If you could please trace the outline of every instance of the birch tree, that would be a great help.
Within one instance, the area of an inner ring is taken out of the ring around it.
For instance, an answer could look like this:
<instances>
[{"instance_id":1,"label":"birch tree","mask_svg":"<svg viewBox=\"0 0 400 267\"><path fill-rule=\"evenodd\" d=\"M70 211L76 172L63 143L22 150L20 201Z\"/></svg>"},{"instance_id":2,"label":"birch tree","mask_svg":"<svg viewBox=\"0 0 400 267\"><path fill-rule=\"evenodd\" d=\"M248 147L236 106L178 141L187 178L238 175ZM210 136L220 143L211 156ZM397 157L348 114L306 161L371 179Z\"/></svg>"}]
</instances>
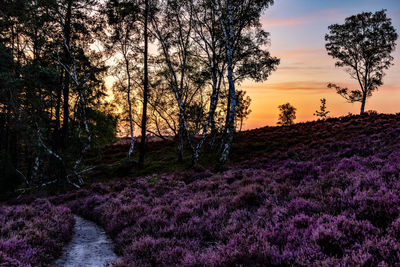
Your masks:
<instances>
[{"instance_id":1,"label":"birch tree","mask_svg":"<svg viewBox=\"0 0 400 267\"><path fill-rule=\"evenodd\" d=\"M273 4L274 0L246 0L242 1L236 0L210 0L221 26L225 46L227 67L228 95L228 101L226 123L226 133L221 144L222 151L219 161L219 166L224 165L228 158L229 153L235 129L234 123L236 104L236 82L249 78L259 81L266 80L271 72L275 69L279 62L277 58L271 57L268 51L260 48L268 42L268 34L261 29L260 16L264 10Z\"/></svg>"},{"instance_id":2,"label":"birch tree","mask_svg":"<svg viewBox=\"0 0 400 267\"><path fill-rule=\"evenodd\" d=\"M195 150L188 129L185 114L184 99L186 86L185 81L187 77L187 70L191 46L191 37L193 30L193 11L190 4L186 1L176 0L159 1L163 15L162 19L154 17L151 19L152 28L156 37L168 71L168 82L177 104L179 110L178 151L178 160L183 162L184 144L185 138L192 152Z\"/></svg>"},{"instance_id":3,"label":"birch tree","mask_svg":"<svg viewBox=\"0 0 400 267\"><path fill-rule=\"evenodd\" d=\"M134 134L132 98L132 90L134 66L131 66L139 60L137 56L140 50L139 45L140 36L138 36L139 26L139 19L138 14L140 11L138 4L134 1L117 1L113 0L107 2L105 12L107 16L109 28L108 29L108 36L105 41L109 52L113 53L115 66L114 65L113 72L117 80L115 87L119 88L127 94L126 99L128 106L128 111L130 135L130 147L127 156L128 161L133 153L135 143ZM121 78L121 73L123 74Z\"/></svg>"},{"instance_id":4,"label":"birch tree","mask_svg":"<svg viewBox=\"0 0 400 267\"><path fill-rule=\"evenodd\" d=\"M144 164L146 150L147 118L147 110L148 102L149 86L148 63L148 48L149 36L148 24L149 16L150 10L149 12L150 7L149 0L144 0L143 23L143 36L144 40L143 59L143 100L142 110L141 131L141 141L140 145L139 164L142 168Z\"/></svg>"},{"instance_id":5,"label":"birch tree","mask_svg":"<svg viewBox=\"0 0 400 267\"><path fill-rule=\"evenodd\" d=\"M215 121L215 114L220 94L220 91L226 67L225 46L223 41L220 37L222 33L220 25L214 10L209 1L199 1L195 3L191 3L194 10L194 18L193 22L195 35L193 39L200 49L205 58L205 63L208 69L210 77L212 89L211 95L209 101L209 107L207 117L203 127L200 140L196 146L192 157L192 161L195 166L198 163L200 152L210 128L211 126L211 134L213 137L216 133Z\"/></svg>"}]
</instances>

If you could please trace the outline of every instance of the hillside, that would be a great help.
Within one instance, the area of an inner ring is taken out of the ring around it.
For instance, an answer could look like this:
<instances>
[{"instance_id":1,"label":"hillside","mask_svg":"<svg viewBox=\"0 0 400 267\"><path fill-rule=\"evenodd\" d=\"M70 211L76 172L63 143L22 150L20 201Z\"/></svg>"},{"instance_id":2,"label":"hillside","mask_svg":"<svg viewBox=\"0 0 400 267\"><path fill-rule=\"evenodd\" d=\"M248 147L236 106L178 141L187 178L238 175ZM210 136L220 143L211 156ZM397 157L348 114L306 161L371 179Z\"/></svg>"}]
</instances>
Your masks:
<instances>
[{"instance_id":1,"label":"hillside","mask_svg":"<svg viewBox=\"0 0 400 267\"><path fill-rule=\"evenodd\" d=\"M360 143L364 140L370 142L370 137L374 138L375 134L395 132L399 125L400 115L371 114L360 116L348 116L337 118L331 118L325 121L316 121L296 124L288 127L267 127L240 132L235 135L230 158L229 167L254 160L254 164L267 160L274 160L292 157L290 153L295 153L297 157L301 156L301 160L316 156L306 152L317 149L319 153L324 151L322 146L328 146L327 153L331 150L339 150L350 155L359 153L355 151L348 151L350 145L342 142ZM136 158L127 165L124 161L130 144L121 142L107 146L99 153L89 155L86 161L87 165L94 165L94 171L88 174L95 181L101 177L108 179L123 176L135 176L143 174L149 175L155 172L160 173L167 173L187 171L192 169L190 162L190 151L186 151L186 163L177 162L176 142L169 140L168 141L152 142L148 144L148 154L149 160L144 169L138 169L135 163ZM217 158L208 151L199 162L208 169L214 168ZM368 144L363 144L363 148L368 149ZM353 149L363 149L359 147Z\"/></svg>"},{"instance_id":2,"label":"hillside","mask_svg":"<svg viewBox=\"0 0 400 267\"><path fill-rule=\"evenodd\" d=\"M172 170L169 166L174 161L171 143L155 143L150 146L150 158L158 155L165 160L160 172L136 177L134 167L122 177L109 177L111 181L103 182L107 175L116 173L115 169L106 174L102 172L105 164L112 165L124 156L124 146L108 146L98 159L103 168L95 170L103 176L102 182L94 183L90 187L48 199L54 206L66 206L73 212L102 226L114 242L116 253L123 257L117 266L238 266L242 265L261 266L269 265L328 266L375 266L396 265L400 260L400 161L400 115L363 115L298 124L288 127L269 127L238 133L235 138L229 169L217 174L205 164L195 169ZM1 242L7 239L0 227Z\"/></svg>"}]
</instances>

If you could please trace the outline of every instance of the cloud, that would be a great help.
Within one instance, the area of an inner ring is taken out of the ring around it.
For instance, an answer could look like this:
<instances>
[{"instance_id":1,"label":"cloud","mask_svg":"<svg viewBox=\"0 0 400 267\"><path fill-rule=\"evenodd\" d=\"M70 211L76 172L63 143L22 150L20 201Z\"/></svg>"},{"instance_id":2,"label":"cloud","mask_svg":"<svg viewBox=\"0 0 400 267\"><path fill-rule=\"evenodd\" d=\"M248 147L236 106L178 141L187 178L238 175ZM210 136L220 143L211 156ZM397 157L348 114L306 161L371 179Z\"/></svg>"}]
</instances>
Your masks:
<instances>
[{"instance_id":1,"label":"cloud","mask_svg":"<svg viewBox=\"0 0 400 267\"><path fill-rule=\"evenodd\" d=\"M281 27L294 27L308 24L317 22L326 21L338 20L343 18L342 9L338 8L332 8L330 9L324 9L320 10L313 14L305 16L287 17L270 17L267 15L261 18L261 22L264 27L272 28Z\"/></svg>"},{"instance_id":2,"label":"cloud","mask_svg":"<svg viewBox=\"0 0 400 267\"><path fill-rule=\"evenodd\" d=\"M281 56L287 58L296 58L303 57L307 56L308 57L311 55L324 55L325 51L323 48L318 49L298 48L296 49L290 49L280 50L276 51L277 56Z\"/></svg>"},{"instance_id":3,"label":"cloud","mask_svg":"<svg viewBox=\"0 0 400 267\"><path fill-rule=\"evenodd\" d=\"M271 91L269 90L278 91L298 91L313 92L332 91L332 89L327 88L328 81L321 81L323 82L315 81L295 81L291 82L285 82L269 83L265 83L259 84L251 82L247 82L240 86L241 89L255 91ZM400 87L392 84L385 84L379 88L379 91L383 90L384 91L400 91ZM346 87L350 89L358 89L358 85L356 83L342 82L338 82L337 84L343 87Z\"/></svg>"},{"instance_id":4,"label":"cloud","mask_svg":"<svg viewBox=\"0 0 400 267\"><path fill-rule=\"evenodd\" d=\"M328 88L326 87L327 83L327 82L304 81L297 81L295 82L290 82L268 83L259 84L253 83L248 83L244 84L240 87L244 89L271 90L324 90Z\"/></svg>"},{"instance_id":5,"label":"cloud","mask_svg":"<svg viewBox=\"0 0 400 267\"><path fill-rule=\"evenodd\" d=\"M263 26L272 27L281 27L296 26L306 24L312 22L312 17L307 17L287 18L275 18L263 17L261 20L261 22Z\"/></svg>"},{"instance_id":6,"label":"cloud","mask_svg":"<svg viewBox=\"0 0 400 267\"><path fill-rule=\"evenodd\" d=\"M279 65L278 70L283 71L281 70L288 71L303 71L307 72L311 71L326 72L331 70L328 68L325 69L320 67L321 66L307 66L303 64L292 64L290 65L284 66L280 66Z\"/></svg>"}]
</instances>

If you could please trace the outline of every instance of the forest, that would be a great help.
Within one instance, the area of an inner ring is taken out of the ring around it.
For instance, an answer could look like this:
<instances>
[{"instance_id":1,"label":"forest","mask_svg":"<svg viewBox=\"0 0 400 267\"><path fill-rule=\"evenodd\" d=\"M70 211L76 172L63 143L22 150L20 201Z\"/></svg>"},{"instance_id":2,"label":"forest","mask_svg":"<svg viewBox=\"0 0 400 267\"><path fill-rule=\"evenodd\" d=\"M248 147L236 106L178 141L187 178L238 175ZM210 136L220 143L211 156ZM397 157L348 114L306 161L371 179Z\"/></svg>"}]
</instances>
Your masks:
<instances>
[{"instance_id":1,"label":"forest","mask_svg":"<svg viewBox=\"0 0 400 267\"><path fill-rule=\"evenodd\" d=\"M272 57L264 47L269 43L269 34L262 29L259 19L262 13L273 1L250 1L245 5L232 5L228 9L221 3L216 4L208 1L110 1L103 3L92 1L5 1L1 14L1 70L2 148L4 178L16 182L21 179L29 186L39 186L50 183L69 184L77 187L82 184L82 159L87 151L99 148L115 140L117 130L127 131L132 143L127 154L127 161L131 158L136 141L135 136L139 130L141 137L137 139L138 152L134 153L139 166L145 165L146 139L150 135L165 140L172 137L177 140L177 156L179 161L184 161L184 152L190 153L193 165L197 164L208 134L211 141L210 150L220 150L219 165L223 166L227 160L234 132L248 115L250 102L244 91L236 90L235 86L245 79L265 81L279 63L279 59ZM105 83L107 77L112 80L112 91L115 101L108 101ZM3 185L11 186L12 182L4 181ZM214 143L217 136L221 138L218 144Z\"/></svg>"},{"instance_id":2,"label":"forest","mask_svg":"<svg viewBox=\"0 0 400 267\"><path fill-rule=\"evenodd\" d=\"M384 83L385 74L393 66L398 34L386 9L355 14L327 27L324 49L337 68L343 69L354 82L354 88L332 82L327 83L326 90L333 90L346 102L360 104L359 115L332 117L325 96L314 114L315 121L295 123L297 108L288 102L280 105L277 125L243 131L244 123L251 113L252 100L241 86L244 82L264 83L278 70L282 60L270 52L271 36L261 19L266 11L280 1L260 0L0 0L0 266L106 266L106 261L114 266L396 266L400 261L400 114L381 114L367 108L367 101ZM102 255L81 237L101 238L108 249ZM74 255L71 249L77 242L78 250Z\"/></svg>"}]
</instances>

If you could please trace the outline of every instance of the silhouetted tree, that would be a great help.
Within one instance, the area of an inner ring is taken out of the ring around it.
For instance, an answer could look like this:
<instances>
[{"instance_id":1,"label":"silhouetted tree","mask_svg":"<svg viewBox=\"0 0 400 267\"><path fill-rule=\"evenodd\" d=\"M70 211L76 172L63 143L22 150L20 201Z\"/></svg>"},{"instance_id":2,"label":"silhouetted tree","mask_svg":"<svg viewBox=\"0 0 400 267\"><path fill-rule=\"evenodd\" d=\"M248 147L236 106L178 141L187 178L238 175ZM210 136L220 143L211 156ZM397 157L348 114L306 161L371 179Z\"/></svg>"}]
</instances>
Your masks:
<instances>
[{"instance_id":1,"label":"silhouetted tree","mask_svg":"<svg viewBox=\"0 0 400 267\"><path fill-rule=\"evenodd\" d=\"M149 32L148 28L149 14L149 0L144 0L143 25L143 35L144 39L143 60L144 69L143 76L143 98L142 109L141 132L141 138L139 158L139 165L143 167L144 163L146 150L147 116L148 97L149 91L149 87L148 64L148 50Z\"/></svg>"},{"instance_id":2,"label":"silhouetted tree","mask_svg":"<svg viewBox=\"0 0 400 267\"><path fill-rule=\"evenodd\" d=\"M278 106L278 107L281 113L279 114L278 123L277 122L278 125L287 126L294 124L294 120L296 119L296 111L297 109L289 103L288 103Z\"/></svg>"},{"instance_id":3,"label":"silhouetted tree","mask_svg":"<svg viewBox=\"0 0 400 267\"><path fill-rule=\"evenodd\" d=\"M0 152L7 164L0 164L0 171L10 174L17 174L29 187L46 186L57 181L63 182L77 178L81 181L83 155L92 145L92 129L96 134L96 145L100 145L98 141L110 133L113 134L113 118L104 114L104 88L103 79L106 68L100 54L89 48L94 41L98 15L96 8L99 2L93 0L65 0L21 1L11 0L2 2L0 9L0 113ZM99 120L111 122L106 131L101 131Z\"/></svg>"},{"instance_id":4,"label":"silhouetted tree","mask_svg":"<svg viewBox=\"0 0 400 267\"><path fill-rule=\"evenodd\" d=\"M238 90L237 95L237 104L235 117L236 122L236 126L239 127L239 131L243 130L242 129L243 123L246 118L250 115L251 111L250 106L251 102L251 98L248 96L246 96L246 91L242 90Z\"/></svg>"},{"instance_id":5,"label":"silhouetted tree","mask_svg":"<svg viewBox=\"0 0 400 267\"><path fill-rule=\"evenodd\" d=\"M186 1L176 0L171 1L167 0L159 1L160 10L161 17L152 17L151 23L154 34L157 38L166 69L165 76L169 84L170 89L174 96L177 106L179 116L178 129L178 160L183 162L184 150L184 140L186 140L187 144L193 153L194 149L187 123L185 111L186 105L185 100L189 93L187 83L191 61L192 56L193 58L191 36L193 33L193 11L191 3Z\"/></svg>"},{"instance_id":6,"label":"silhouetted tree","mask_svg":"<svg viewBox=\"0 0 400 267\"><path fill-rule=\"evenodd\" d=\"M226 60L225 43L222 37L222 30L218 18L210 0L200 0L198 1L192 1L192 7L194 10L194 21L193 25L195 34L193 39L198 48L198 52L201 58L205 58L204 63L207 69L207 73L211 82L212 89L209 101L209 107L206 120L204 122L200 140L197 144L194 151L192 160L194 165L196 165L199 159L200 151L201 150L209 130L212 137L211 140L214 140L217 133L217 129L215 120L216 112L223 85L224 76L226 69Z\"/></svg>"},{"instance_id":7,"label":"silhouetted tree","mask_svg":"<svg viewBox=\"0 0 400 267\"><path fill-rule=\"evenodd\" d=\"M323 99L320 99L321 103L320 110L316 110L314 114L312 115L316 116L321 119L325 119L327 118L327 114L331 113L329 112L331 111L327 111L326 103L326 99L325 98L321 98Z\"/></svg>"},{"instance_id":8,"label":"silhouetted tree","mask_svg":"<svg viewBox=\"0 0 400 267\"><path fill-rule=\"evenodd\" d=\"M337 93L350 102L361 102L361 114L365 109L366 98L371 96L373 91L377 90L383 83L384 70L388 69L392 65L393 57L390 55L395 48L398 36L394 27L392 26L391 19L387 17L385 9L374 13L365 12L345 18L345 24L334 24L329 27L330 32L325 36L327 53L338 61L334 64L339 67L345 67L350 76L358 81L360 89L350 91L335 84L329 83L327 87L336 89Z\"/></svg>"},{"instance_id":9,"label":"silhouetted tree","mask_svg":"<svg viewBox=\"0 0 400 267\"><path fill-rule=\"evenodd\" d=\"M117 58L113 69L113 75L117 77L117 82L114 83L113 88L116 93L122 92L127 94L125 99L128 105L128 110L129 124L131 144L126 158L129 160L134 149L134 131L132 111L132 89L134 66L138 61L137 56L139 48L140 33L139 32L139 4L135 1L126 1L108 0L104 11L107 16L109 37L104 40L107 51Z\"/></svg>"}]
</instances>

